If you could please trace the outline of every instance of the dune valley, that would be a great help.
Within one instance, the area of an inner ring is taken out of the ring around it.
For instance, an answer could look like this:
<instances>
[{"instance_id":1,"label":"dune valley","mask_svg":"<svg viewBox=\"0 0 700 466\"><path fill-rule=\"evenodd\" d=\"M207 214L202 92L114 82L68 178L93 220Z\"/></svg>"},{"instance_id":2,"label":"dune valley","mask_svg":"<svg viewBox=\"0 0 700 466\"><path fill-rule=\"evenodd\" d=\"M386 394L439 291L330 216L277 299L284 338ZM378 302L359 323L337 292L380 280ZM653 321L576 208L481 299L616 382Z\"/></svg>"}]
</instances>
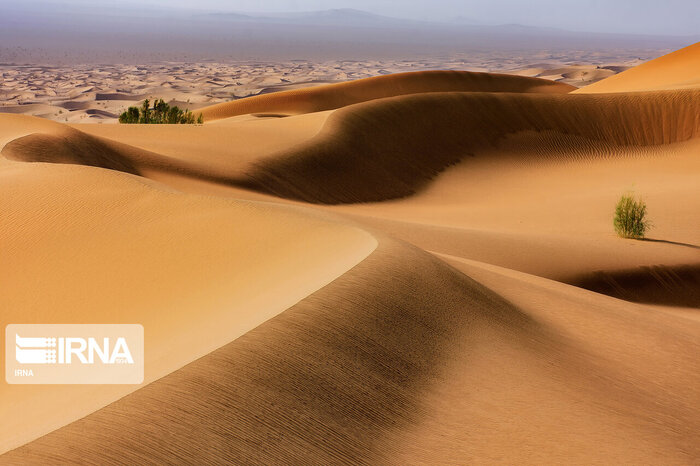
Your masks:
<instances>
[{"instance_id":1,"label":"dune valley","mask_svg":"<svg viewBox=\"0 0 700 466\"><path fill-rule=\"evenodd\" d=\"M74 99L43 95L13 77L0 118L0 313L3 328L10 323L140 323L146 335L145 379L142 385L0 385L0 464L698 464L700 456L700 42L652 60L605 68L560 69L461 70L458 62L437 71L433 65L357 66L346 72L298 68L268 82L246 69L234 78L210 63L189 73L173 64L138 90L140 71L133 68L132 82L102 90L69 82ZM200 125L115 124L120 110L159 90L172 104L190 105L205 121ZM627 191L644 198L653 225L645 239L619 238L612 225L616 202ZM209 87L198 93L177 87L187 79ZM24 107L19 91L40 102Z\"/></svg>"}]
</instances>

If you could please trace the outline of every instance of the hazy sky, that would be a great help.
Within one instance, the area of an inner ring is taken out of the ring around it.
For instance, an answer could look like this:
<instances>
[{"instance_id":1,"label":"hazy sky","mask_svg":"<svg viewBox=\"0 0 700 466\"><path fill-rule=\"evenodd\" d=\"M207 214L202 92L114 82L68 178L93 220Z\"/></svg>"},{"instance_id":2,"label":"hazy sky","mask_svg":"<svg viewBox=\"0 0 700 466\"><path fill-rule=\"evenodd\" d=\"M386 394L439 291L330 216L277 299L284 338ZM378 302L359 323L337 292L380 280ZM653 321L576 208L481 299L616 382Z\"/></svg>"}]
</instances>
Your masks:
<instances>
[{"instance_id":1,"label":"hazy sky","mask_svg":"<svg viewBox=\"0 0 700 466\"><path fill-rule=\"evenodd\" d=\"M185 8L214 9L224 11L253 12L309 11L336 8L353 8L390 16L417 19L441 20L452 19L459 16L484 24L504 24L515 23L537 26L549 26L582 31L685 35L700 35L700 0L382 0L141 0L131 5ZM45 0L57 3L82 3L127 8L130 0ZM3 2L16 0L0 0L0 6Z\"/></svg>"}]
</instances>

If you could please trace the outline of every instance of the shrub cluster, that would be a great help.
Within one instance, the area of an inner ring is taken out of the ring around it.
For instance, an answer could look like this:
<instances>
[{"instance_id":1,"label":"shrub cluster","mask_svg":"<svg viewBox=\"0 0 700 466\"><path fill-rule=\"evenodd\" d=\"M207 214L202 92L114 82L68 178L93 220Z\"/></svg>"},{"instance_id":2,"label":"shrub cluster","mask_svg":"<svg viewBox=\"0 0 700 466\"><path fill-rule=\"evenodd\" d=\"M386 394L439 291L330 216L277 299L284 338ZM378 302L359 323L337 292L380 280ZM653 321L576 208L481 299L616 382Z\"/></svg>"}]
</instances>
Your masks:
<instances>
[{"instance_id":1,"label":"shrub cluster","mask_svg":"<svg viewBox=\"0 0 700 466\"><path fill-rule=\"evenodd\" d=\"M177 106L171 107L162 99L156 99L153 103L153 107L150 107L150 102L147 98L140 107L129 107L128 110L122 113L119 118L119 123L130 124L203 124L203 118L201 112L196 119L194 115L190 110L180 110Z\"/></svg>"},{"instance_id":2,"label":"shrub cluster","mask_svg":"<svg viewBox=\"0 0 700 466\"><path fill-rule=\"evenodd\" d=\"M614 228L618 235L627 238L643 238L646 232L650 227L650 223L646 218L646 203L642 200L635 200L631 194L625 194L620 199L616 207L614 219Z\"/></svg>"}]
</instances>

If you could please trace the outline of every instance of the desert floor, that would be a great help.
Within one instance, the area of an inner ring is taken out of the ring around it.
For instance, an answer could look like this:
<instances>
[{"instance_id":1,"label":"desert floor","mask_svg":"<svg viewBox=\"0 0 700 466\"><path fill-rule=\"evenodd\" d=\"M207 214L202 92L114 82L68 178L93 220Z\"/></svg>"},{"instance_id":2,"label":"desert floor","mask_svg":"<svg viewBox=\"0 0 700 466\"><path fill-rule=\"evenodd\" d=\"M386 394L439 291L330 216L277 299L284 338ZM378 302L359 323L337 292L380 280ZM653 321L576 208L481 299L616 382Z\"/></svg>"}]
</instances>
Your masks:
<instances>
[{"instance_id":1,"label":"desert floor","mask_svg":"<svg viewBox=\"0 0 700 466\"><path fill-rule=\"evenodd\" d=\"M700 105L700 43L640 65L630 56L608 65L538 62L418 63L249 64L235 71L213 64L136 68L69 69L3 66L5 114L0 114L0 266L3 270L0 317L3 323L142 323L146 333L146 380L142 386L0 386L0 464L98 463L421 464L698 464L700 457ZM154 93L175 101L191 103L206 116L204 125L150 125L86 124L94 119L112 120L120 107ZM646 240L622 239L614 233L612 221L616 201L628 190L645 199L653 226ZM425 71L433 68L510 71L510 76L454 71Z\"/></svg>"},{"instance_id":2,"label":"desert floor","mask_svg":"<svg viewBox=\"0 0 700 466\"><path fill-rule=\"evenodd\" d=\"M437 69L495 72L537 77L559 81L581 87L613 75L640 63L664 54L668 50L614 50L563 53L559 51L524 52L520 53L491 51L487 53L456 54L438 59L346 61L311 62L306 60L293 60L288 62L182 63L167 62L147 65L50 65L10 63L0 63L0 112L32 115L63 122L98 123L115 123L118 115L132 105L137 105L144 99L162 98L174 105L194 110L213 104L260 94L401 72Z\"/></svg>"}]
</instances>

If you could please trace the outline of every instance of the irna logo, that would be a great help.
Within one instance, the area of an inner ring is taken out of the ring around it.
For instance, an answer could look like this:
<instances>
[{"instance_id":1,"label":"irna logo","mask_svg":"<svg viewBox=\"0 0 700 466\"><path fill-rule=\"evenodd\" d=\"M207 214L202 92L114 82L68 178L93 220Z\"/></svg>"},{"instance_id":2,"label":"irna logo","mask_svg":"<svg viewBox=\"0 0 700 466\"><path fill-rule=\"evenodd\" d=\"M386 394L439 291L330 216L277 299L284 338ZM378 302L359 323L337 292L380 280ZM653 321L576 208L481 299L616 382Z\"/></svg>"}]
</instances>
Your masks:
<instances>
[{"instance_id":1,"label":"irna logo","mask_svg":"<svg viewBox=\"0 0 700 466\"><path fill-rule=\"evenodd\" d=\"M10 383L35 384L137 384L143 381L143 326L136 324L13 324L6 327L6 380Z\"/></svg>"},{"instance_id":2,"label":"irna logo","mask_svg":"<svg viewBox=\"0 0 700 466\"><path fill-rule=\"evenodd\" d=\"M83 364L93 364L97 360L104 364L110 364L121 363L134 364L134 361L124 337L118 337L115 344L110 346L110 337L103 338L100 345L93 336L87 339L75 337L35 337L25 338L15 335L16 345L16 360L21 364L70 364L77 361Z\"/></svg>"}]
</instances>

